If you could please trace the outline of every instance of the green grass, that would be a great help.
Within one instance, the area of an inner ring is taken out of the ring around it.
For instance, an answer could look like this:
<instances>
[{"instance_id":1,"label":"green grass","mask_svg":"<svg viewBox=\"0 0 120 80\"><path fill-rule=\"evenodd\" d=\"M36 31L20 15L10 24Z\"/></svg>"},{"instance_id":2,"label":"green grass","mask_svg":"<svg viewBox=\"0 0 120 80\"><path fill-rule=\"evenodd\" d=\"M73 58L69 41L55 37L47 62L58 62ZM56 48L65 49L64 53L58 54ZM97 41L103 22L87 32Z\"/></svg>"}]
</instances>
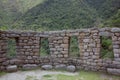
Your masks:
<instances>
[{"instance_id":1,"label":"green grass","mask_svg":"<svg viewBox=\"0 0 120 80\"><path fill-rule=\"evenodd\" d=\"M12 58L16 57L16 40L14 39L9 39L8 42L7 52L7 56L8 58Z\"/></svg>"},{"instance_id":2,"label":"green grass","mask_svg":"<svg viewBox=\"0 0 120 80\"><path fill-rule=\"evenodd\" d=\"M61 74L55 75L48 75L46 76L51 76L49 77L43 76L42 80L116 80L120 80L120 77L111 75L105 74L94 72L92 72L80 71L79 75L72 76L68 75ZM50 77L52 76L54 76L54 77ZM54 79L52 79L52 78L53 78Z\"/></svg>"},{"instance_id":3,"label":"green grass","mask_svg":"<svg viewBox=\"0 0 120 80\"><path fill-rule=\"evenodd\" d=\"M6 74L6 72L0 72L0 76L2 76Z\"/></svg>"},{"instance_id":4,"label":"green grass","mask_svg":"<svg viewBox=\"0 0 120 80\"><path fill-rule=\"evenodd\" d=\"M52 77L52 75L44 75L43 77L50 78L48 77Z\"/></svg>"},{"instance_id":5,"label":"green grass","mask_svg":"<svg viewBox=\"0 0 120 80\"><path fill-rule=\"evenodd\" d=\"M70 57L80 57L80 52L78 51L80 51L78 47L78 41L77 36L72 36L70 39L70 46L69 51L70 55L69 53Z\"/></svg>"},{"instance_id":6,"label":"green grass","mask_svg":"<svg viewBox=\"0 0 120 80\"><path fill-rule=\"evenodd\" d=\"M112 45L112 41L111 37L103 37L102 35L101 40L101 47L102 45L101 50L101 56L100 54L101 58L106 59L106 58L111 59L115 58L114 57L114 55Z\"/></svg>"},{"instance_id":7,"label":"green grass","mask_svg":"<svg viewBox=\"0 0 120 80\"><path fill-rule=\"evenodd\" d=\"M20 11L24 13L25 12L33 7L34 7L39 4L43 3L45 0L34 0L36 1L32 0L20 0L22 1L19 0L18 1L20 5Z\"/></svg>"},{"instance_id":8,"label":"green grass","mask_svg":"<svg viewBox=\"0 0 120 80\"><path fill-rule=\"evenodd\" d=\"M38 80L40 79L36 79L36 76L26 76L28 77L24 80Z\"/></svg>"},{"instance_id":9,"label":"green grass","mask_svg":"<svg viewBox=\"0 0 120 80\"><path fill-rule=\"evenodd\" d=\"M45 56L49 56L49 51L50 53L49 47L49 43L48 38L41 38L41 41L40 46L41 44L40 51L40 56L45 57Z\"/></svg>"}]
</instances>

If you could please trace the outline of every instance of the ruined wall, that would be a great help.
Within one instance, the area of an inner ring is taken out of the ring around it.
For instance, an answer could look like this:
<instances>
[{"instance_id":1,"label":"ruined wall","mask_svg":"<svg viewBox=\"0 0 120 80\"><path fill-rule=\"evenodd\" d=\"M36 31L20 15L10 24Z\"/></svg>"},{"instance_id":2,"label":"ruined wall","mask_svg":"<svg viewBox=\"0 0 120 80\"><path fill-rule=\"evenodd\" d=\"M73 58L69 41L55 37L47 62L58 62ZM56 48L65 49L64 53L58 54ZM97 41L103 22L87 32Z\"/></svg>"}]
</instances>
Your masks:
<instances>
[{"instance_id":1,"label":"ruined wall","mask_svg":"<svg viewBox=\"0 0 120 80\"><path fill-rule=\"evenodd\" d=\"M0 31L0 68L1 72L3 70L5 71L10 69L13 64L17 69L20 68L25 68L29 66L29 68L31 68L46 65L52 65L54 68L56 65L60 65L63 64L67 66L69 65L73 65L78 69L90 70L95 71L107 71L115 74L119 74L120 76L120 28L103 28L99 29L95 28L94 29L90 29L72 30L55 31L43 32L27 32L9 31ZM100 58L101 44L101 36L110 36L112 40L112 44L114 55L114 59L104 59ZM80 51L80 57L73 57L75 58L68 56L70 55L69 48L70 44L69 42L71 37L75 36L79 39L78 40L79 44L78 44ZM6 56L8 52L7 51L7 41L12 38L16 40L16 48L17 54L16 52L16 57L11 59ZM44 57L41 56L39 52L40 52L40 42L41 38L45 38L43 37L48 38L49 42L49 45L50 53L48 56Z\"/></svg>"}]
</instances>

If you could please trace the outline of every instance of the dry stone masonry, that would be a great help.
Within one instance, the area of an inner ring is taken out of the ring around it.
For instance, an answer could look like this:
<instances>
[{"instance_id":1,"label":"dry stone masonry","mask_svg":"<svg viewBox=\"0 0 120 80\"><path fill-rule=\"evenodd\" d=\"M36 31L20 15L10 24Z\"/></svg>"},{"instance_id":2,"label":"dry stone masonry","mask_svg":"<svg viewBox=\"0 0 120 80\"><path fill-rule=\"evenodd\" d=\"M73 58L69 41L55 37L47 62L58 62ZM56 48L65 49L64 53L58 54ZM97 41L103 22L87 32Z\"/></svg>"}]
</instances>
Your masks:
<instances>
[{"instance_id":1,"label":"dry stone masonry","mask_svg":"<svg viewBox=\"0 0 120 80\"><path fill-rule=\"evenodd\" d=\"M47 70L55 68L56 69L61 69L66 68L66 70L73 71L77 70L75 69L80 69L96 71L102 71L107 72L113 74L120 75L120 28L102 28L100 29L94 28L90 29L72 30L55 31L39 32L30 32L10 31L0 31L0 71L16 71L19 69L32 69L40 67ZM104 59L100 58L101 46L101 36L107 36L111 37L112 41L112 45L114 54L114 59ZM73 57L75 58L69 56L70 54L69 50L70 42L69 44L71 36L76 36L78 39L79 45L78 43L80 57ZM43 57L40 55L40 46L41 48L40 42L41 38L48 38L49 44L50 55ZM16 57L14 58L8 58L7 55L9 53L7 47L8 46L7 41L10 39L15 39L16 43Z\"/></svg>"}]
</instances>

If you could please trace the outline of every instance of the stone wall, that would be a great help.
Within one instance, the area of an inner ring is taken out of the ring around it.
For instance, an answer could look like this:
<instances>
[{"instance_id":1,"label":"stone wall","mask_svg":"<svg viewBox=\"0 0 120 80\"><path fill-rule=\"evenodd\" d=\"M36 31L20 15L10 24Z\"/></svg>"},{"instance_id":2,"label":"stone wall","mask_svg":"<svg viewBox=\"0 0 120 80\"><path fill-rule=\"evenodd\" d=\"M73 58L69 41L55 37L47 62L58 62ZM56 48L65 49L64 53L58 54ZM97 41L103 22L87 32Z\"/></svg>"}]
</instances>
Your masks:
<instances>
[{"instance_id":1,"label":"stone wall","mask_svg":"<svg viewBox=\"0 0 120 80\"><path fill-rule=\"evenodd\" d=\"M106 72L106 71L110 73L120 75L120 28L102 28L100 29L94 28L90 29L72 30L55 31L43 32L29 32L11 31L0 31L0 71L9 71L27 68L28 69L32 69L32 68L46 65L50 65L53 67L55 67L59 65L64 65L66 66L73 65L78 69L90 70L95 71L102 71ZM110 36L112 40L112 44L114 55L114 59L104 59L100 58L101 48L101 36ZM74 36L76 36L78 39L79 44L78 44L80 51L80 57L74 57L74 58L69 56L70 54L69 49L70 43L70 38ZM48 38L49 41L49 45L50 53L48 56L44 57L41 56L39 52L40 52L40 42L41 38ZM16 52L16 57L11 59L7 57L8 52L7 49L7 41L10 39L15 39L16 41L16 48L17 54Z\"/></svg>"}]
</instances>

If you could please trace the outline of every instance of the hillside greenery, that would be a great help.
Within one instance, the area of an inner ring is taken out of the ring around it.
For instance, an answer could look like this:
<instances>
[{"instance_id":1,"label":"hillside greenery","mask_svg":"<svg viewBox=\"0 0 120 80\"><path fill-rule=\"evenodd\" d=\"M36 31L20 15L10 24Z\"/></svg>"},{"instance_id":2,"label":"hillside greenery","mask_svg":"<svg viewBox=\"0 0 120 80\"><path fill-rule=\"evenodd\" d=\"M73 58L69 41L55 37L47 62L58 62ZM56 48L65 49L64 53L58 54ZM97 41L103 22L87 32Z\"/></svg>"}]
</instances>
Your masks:
<instances>
[{"instance_id":1,"label":"hillside greenery","mask_svg":"<svg viewBox=\"0 0 120 80\"><path fill-rule=\"evenodd\" d=\"M32 28L30 29L36 29L40 28L40 29L42 28L44 30L54 30L59 29L57 30L66 29L73 29L89 27L93 27L95 25L93 25L95 21L98 17L96 13L96 10L92 8L86 3L82 0L49 0L45 1L43 4L38 5L30 10L21 17L15 25L16 28L18 26L23 29L25 28L26 29ZM30 27L27 27L28 26Z\"/></svg>"},{"instance_id":2,"label":"hillside greenery","mask_svg":"<svg viewBox=\"0 0 120 80\"><path fill-rule=\"evenodd\" d=\"M53 30L74 29L86 28L97 27L120 27L120 0L0 0L0 29L3 30L15 29L20 30L32 30L43 31L48 30L46 31ZM112 42L109 40L107 40L103 38L103 44L102 56L106 56L110 58L114 57L113 56L112 52L109 49L110 46L111 48L111 45L107 43ZM74 52L79 51L77 46L75 45L78 44L74 42L78 40L74 38L72 40L71 38L70 52L72 53L76 53ZM49 52L48 47L46 44L48 44L48 41L44 41L41 48L41 53L48 53ZM16 53L14 52L13 52L15 48L13 47L10 49L11 53ZM11 46L9 46L9 48L12 46L12 40L8 43L11 44ZM77 52L76 54L79 56L79 55ZM110 53L111 55L108 54ZM12 55L14 54L9 54Z\"/></svg>"},{"instance_id":3,"label":"hillside greenery","mask_svg":"<svg viewBox=\"0 0 120 80\"><path fill-rule=\"evenodd\" d=\"M12 29L12 27L11 27L14 22L18 19L19 19L20 15L21 16L30 9L35 6L43 2L45 0L34 0L36 1L32 0L0 0L0 26L1 28L6 27L6 29Z\"/></svg>"},{"instance_id":4,"label":"hillside greenery","mask_svg":"<svg viewBox=\"0 0 120 80\"><path fill-rule=\"evenodd\" d=\"M13 28L22 29L42 30L52 30L73 29L85 28L98 27L106 27L104 26L111 27L119 27L120 23L119 22L120 18L119 13L120 5L120 1L118 0L45 0L47 1L43 1L45 2L34 7L27 12L21 17L20 17L18 21L16 21ZM118 18L117 21L113 19L115 18L114 17Z\"/></svg>"},{"instance_id":5,"label":"hillside greenery","mask_svg":"<svg viewBox=\"0 0 120 80\"><path fill-rule=\"evenodd\" d=\"M18 29L27 30L29 29L42 31L47 30L51 30L74 29L84 28L97 27L119 27L120 23L120 0L0 0L0 28L3 29Z\"/></svg>"}]
</instances>

